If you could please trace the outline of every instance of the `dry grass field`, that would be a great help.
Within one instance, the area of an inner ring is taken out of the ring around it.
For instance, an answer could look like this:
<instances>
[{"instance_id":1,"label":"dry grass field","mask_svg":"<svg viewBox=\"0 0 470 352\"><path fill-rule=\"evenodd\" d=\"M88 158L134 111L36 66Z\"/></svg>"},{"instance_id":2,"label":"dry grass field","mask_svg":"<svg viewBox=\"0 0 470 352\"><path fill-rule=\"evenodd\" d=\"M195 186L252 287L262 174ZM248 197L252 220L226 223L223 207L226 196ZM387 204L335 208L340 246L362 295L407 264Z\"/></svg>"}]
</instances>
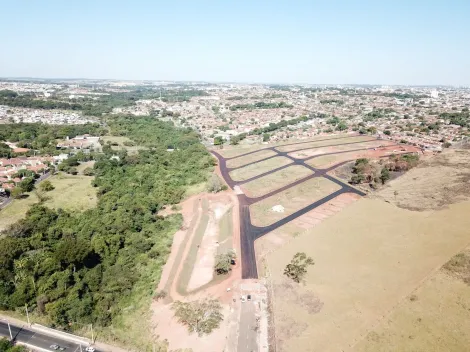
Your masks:
<instances>
[{"instance_id":1,"label":"dry grass field","mask_svg":"<svg viewBox=\"0 0 470 352\"><path fill-rule=\"evenodd\" d=\"M443 265L452 255L470 243L470 219L467 215L470 211L470 203L455 204L444 210L433 212L414 212L396 207L379 200L361 199L325 221L314 229L294 238L279 250L267 255L267 262L274 289L274 311L277 343L280 351L330 351L347 350L367 335L368 331L381 321L424 280L437 268ZM315 260L315 265L309 270L305 284L295 288L298 296L286 298L285 278L283 274L284 268L296 252L305 252ZM429 307L436 314L441 314L439 307ZM313 301L313 314L305 307Z\"/></svg>"},{"instance_id":2,"label":"dry grass field","mask_svg":"<svg viewBox=\"0 0 470 352\"><path fill-rule=\"evenodd\" d=\"M373 140L366 142L353 144L328 146L324 147L309 149L296 152L289 153L290 156L297 158L305 158L316 155L320 155L329 153L342 152L350 150L362 149L371 148L377 148L382 146L386 146L393 145L392 141L380 140Z\"/></svg>"},{"instance_id":3,"label":"dry grass field","mask_svg":"<svg viewBox=\"0 0 470 352\"><path fill-rule=\"evenodd\" d=\"M419 166L411 170L399 178L390 182L377 196L381 199L396 205L402 208L414 210L421 210L438 209L446 206L447 204L470 198L470 150L447 150L442 153L435 156L426 158Z\"/></svg>"},{"instance_id":4,"label":"dry grass field","mask_svg":"<svg viewBox=\"0 0 470 352\"><path fill-rule=\"evenodd\" d=\"M256 176L282 166L292 163L292 160L284 157L275 157L258 163L252 164L242 168L234 170L230 174L231 178L235 181L243 181L255 176Z\"/></svg>"},{"instance_id":5,"label":"dry grass field","mask_svg":"<svg viewBox=\"0 0 470 352\"><path fill-rule=\"evenodd\" d=\"M468 183L470 179L470 151L448 150L432 158L425 158L418 167L391 182L385 188L369 197L360 199L334 215L310 224L301 217L265 236L256 242L257 254L264 257L261 272L266 273L272 284L277 351L353 351L364 352L389 351L463 351L468 349L470 338L470 318L470 255L464 260L460 254L447 264L451 258L470 244L470 207ZM305 252L314 259L315 265L310 268L303 284L298 285L286 280L283 271L296 252Z\"/></svg>"},{"instance_id":6,"label":"dry grass field","mask_svg":"<svg viewBox=\"0 0 470 352\"><path fill-rule=\"evenodd\" d=\"M288 152L293 151L297 149L304 148L314 148L322 146L331 146L340 145L346 143L372 141L377 140L373 137L369 136L350 136L352 137L338 138L340 139L319 140L315 140L310 143L306 143L299 145L295 145L281 146L275 149L284 152Z\"/></svg>"},{"instance_id":7,"label":"dry grass field","mask_svg":"<svg viewBox=\"0 0 470 352\"><path fill-rule=\"evenodd\" d=\"M230 160L228 160L226 164L228 168L233 168L240 167L249 163L255 162L262 159L272 156L277 155L277 153L271 150L261 150L261 151L251 154L238 158Z\"/></svg>"},{"instance_id":8,"label":"dry grass field","mask_svg":"<svg viewBox=\"0 0 470 352\"><path fill-rule=\"evenodd\" d=\"M324 178L314 178L307 181L254 204L250 206L250 214L253 225L258 226L266 226L279 220L332 193L340 189L339 185ZM282 205L284 208L284 212L276 212L272 211L272 207L276 205Z\"/></svg>"},{"instance_id":9,"label":"dry grass field","mask_svg":"<svg viewBox=\"0 0 470 352\"><path fill-rule=\"evenodd\" d=\"M283 169L256 180L247 183L242 186L244 193L251 197L258 197L280 188L307 176L313 174L313 172L305 167L300 165L296 165Z\"/></svg>"},{"instance_id":10,"label":"dry grass field","mask_svg":"<svg viewBox=\"0 0 470 352\"><path fill-rule=\"evenodd\" d=\"M76 176L60 173L49 178L55 189L45 194L50 199L44 202L45 206L57 209L60 208L70 211L82 211L94 207L97 201L96 193L96 189L91 186L92 176L75 175ZM33 191L27 195L27 198L15 200L0 212L0 232L12 224L23 218L30 206L39 202Z\"/></svg>"}]
</instances>

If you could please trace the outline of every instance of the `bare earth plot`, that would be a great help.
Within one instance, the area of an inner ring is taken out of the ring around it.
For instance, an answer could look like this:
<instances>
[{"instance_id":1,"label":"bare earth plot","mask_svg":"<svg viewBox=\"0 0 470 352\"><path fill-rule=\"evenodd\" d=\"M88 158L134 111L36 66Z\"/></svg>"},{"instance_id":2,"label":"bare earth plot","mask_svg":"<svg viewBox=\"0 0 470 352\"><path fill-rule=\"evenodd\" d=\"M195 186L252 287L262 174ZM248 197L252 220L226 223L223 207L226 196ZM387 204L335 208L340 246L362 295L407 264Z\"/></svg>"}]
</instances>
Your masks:
<instances>
[{"instance_id":1,"label":"bare earth plot","mask_svg":"<svg viewBox=\"0 0 470 352\"><path fill-rule=\"evenodd\" d=\"M325 220L320 226L295 238L283 247L267 256L267 261L274 287L274 310L277 342L282 346L281 351L330 351L347 350L366 335L368 331L393 309L401 300L407 296L436 268L441 266L454 254L470 242L470 218L464 215L470 213L470 202L455 204L444 210L433 212L414 212L402 209L378 200L361 199L335 215ZM299 289L303 295L310 295L316 299L318 313L310 313L305 307L307 299L286 300L283 269L296 252L305 252L314 258L315 266L311 268L306 278L306 286Z\"/></svg>"},{"instance_id":2,"label":"bare earth plot","mask_svg":"<svg viewBox=\"0 0 470 352\"><path fill-rule=\"evenodd\" d=\"M307 143L299 145L292 145L277 147L276 149L282 152L287 152L294 151L301 148L303 149L319 147L324 146L331 146L343 144L348 143L352 143L364 141L372 141L377 139L369 136L352 136L348 137L336 139L322 140L314 141L310 143Z\"/></svg>"},{"instance_id":3,"label":"bare earth plot","mask_svg":"<svg viewBox=\"0 0 470 352\"><path fill-rule=\"evenodd\" d=\"M258 197L280 188L314 173L310 170L300 165L295 165L278 171L261 178L246 183L241 187L246 195L250 197Z\"/></svg>"},{"instance_id":4,"label":"bare earth plot","mask_svg":"<svg viewBox=\"0 0 470 352\"><path fill-rule=\"evenodd\" d=\"M323 198L340 189L339 185L324 178L314 178L309 180L270 197L254 204L250 206L250 212L253 225L258 226L266 226L284 218L288 215L293 213L298 210L303 208L319 199ZM284 208L284 212L276 212L271 209L276 205L280 205Z\"/></svg>"},{"instance_id":5,"label":"bare earth plot","mask_svg":"<svg viewBox=\"0 0 470 352\"><path fill-rule=\"evenodd\" d=\"M261 151L251 154L233 159L227 161L227 167L229 168L233 168L240 167L246 164L254 162L271 156L277 155L278 154L271 150L261 150Z\"/></svg>"},{"instance_id":6,"label":"bare earth plot","mask_svg":"<svg viewBox=\"0 0 470 352\"><path fill-rule=\"evenodd\" d=\"M290 156L301 159L316 155L328 154L329 153L342 152L350 150L362 149L371 148L377 148L382 146L386 146L394 144L390 141L382 140L373 140L367 142L351 144L343 145L327 146L325 147L303 150L296 152L289 153Z\"/></svg>"},{"instance_id":7,"label":"bare earth plot","mask_svg":"<svg viewBox=\"0 0 470 352\"><path fill-rule=\"evenodd\" d=\"M230 172L230 175L234 181L243 181L253 177L272 170L278 167L286 165L292 163L292 160L284 157L275 157L270 159L246 166L239 169L234 170Z\"/></svg>"}]
</instances>

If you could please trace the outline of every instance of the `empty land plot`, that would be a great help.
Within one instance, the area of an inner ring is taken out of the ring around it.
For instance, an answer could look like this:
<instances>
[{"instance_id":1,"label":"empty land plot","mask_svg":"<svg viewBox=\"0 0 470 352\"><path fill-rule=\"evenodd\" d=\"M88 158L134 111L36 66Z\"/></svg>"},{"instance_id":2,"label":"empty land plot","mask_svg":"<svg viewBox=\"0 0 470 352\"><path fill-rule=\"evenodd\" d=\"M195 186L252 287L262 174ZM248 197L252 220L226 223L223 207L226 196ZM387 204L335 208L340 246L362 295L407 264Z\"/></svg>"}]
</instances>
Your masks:
<instances>
[{"instance_id":1,"label":"empty land plot","mask_svg":"<svg viewBox=\"0 0 470 352\"><path fill-rule=\"evenodd\" d=\"M366 151L359 151L337 154L320 156L307 161L305 162L309 165L316 168L325 168L344 161L350 161L355 160L359 158L366 158L375 156L370 151L364 150Z\"/></svg>"},{"instance_id":2,"label":"empty land plot","mask_svg":"<svg viewBox=\"0 0 470 352\"><path fill-rule=\"evenodd\" d=\"M253 164L235 170L230 172L231 178L235 181L243 181L261 174L272 170L285 165L292 163L292 160L285 157L275 157L270 159Z\"/></svg>"},{"instance_id":3,"label":"empty land plot","mask_svg":"<svg viewBox=\"0 0 470 352\"><path fill-rule=\"evenodd\" d=\"M266 145L261 144L257 144L255 145L242 145L231 147L225 147L224 149L220 149L214 148L213 150L220 154L221 155L225 158L230 158L234 157L261 149L266 148Z\"/></svg>"},{"instance_id":4,"label":"empty land plot","mask_svg":"<svg viewBox=\"0 0 470 352\"><path fill-rule=\"evenodd\" d=\"M227 161L226 166L229 168L233 168L240 167L247 164L269 157L277 155L277 153L271 150L261 150L261 151L241 157L240 157L233 159Z\"/></svg>"},{"instance_id":5,"label":"empty land plot","mask_svg":"<svg viewBox=\"0 0 470 352\"><path fill-rule=\"evenodd\" d=\"M258 197L280 188L305 177L309 175L313 175L313 171L303 166L299 165L296 165L283 169L253 181L247 183L242 186L242 188L246 194L250 197Z\"/></svg>"},{"instance_id":6,"label":"empty land plot","mask_svg":"<svg viewBox=\"0 0 470 352\"><path fill-rule=\"evenodd\" d=\"M218 240L219 244L217 250L217 254L224 254L230 251L233 247L233 206L221 217L219 225L219 235Z\"/></svg>"},{"instance_id":7,"label":"empty land plot","mask_svg":"<svg viewBox=\"0 0 470 352\"><path fill-rule=\"evenodd\" d=\"M56 189L44 194L49 198L43 204L48 207L57 209L60 208L73 212L82 211L93 207L97 204L96 190L91 184L93 177L89 176L75 175L68 175L60 173L48 178L48 179ZM23 218L30 206L40 202L33 191L26 196L26 198L14 200L10 205L0 211L0 232L12 224ZM37 184L38 189L40 184Z\"/></svg>"},{"instance_id":8,"label":"empty land plot","mask_svg":"<svg viewBox=\"0 0 470 352\"><path fill-rule=\"evenodd\" d=\"M250 206L250 213L253 225L258 226L266 226L271 224L327 196L341 188L339 185L322 177L318 177L309 180L256 203ZM275 205L280 205L284 208L284 212L278 212L271 210Z\"/></svg>"},{"instance_id":9,"label":"empty land plot","mask_svg":"<svg viewBox=\"0 0 470 352\"><path fill-rule=\"evenodd\" d=\"M320 148L316 148L304 150L297 152L293 152L289 154L290 156L301 159L306 158L312 156L326 154L330 153L343 152L351 150L371 148L377 148L383 146L387 146L395 144L389 141L379 140L373 140L371 141L362 143L342 145L330 146Z\"/></svg>"},{"instance_id":10,"label":"empty land plot","mask_svg":"<svg viewBox=\"0 0 470 352\"><path fill-rule=\"evenodd\" d=\"M425 158L419 165L403 175L399 178L391 181L386 187L379 192L376 196L400 207L413 210L422 210L437 209L460 200L464 200L470 198L470 189L469 185L470 181L470 150L446 150L439 154L429 158Z\"/></svg>"},{"instance_id":11,"label":"empty land plot","mask_svg":"<svg viewBox=\"0 0 470 352\"><path fill-rule=\"evenodd\" d=\"M364 141L372 141L377 139L369 136L354 136L352 137L340 138L336 139L326 140L319 140L308 143L298 144L285 146L281 146L276 149L282 152L289 152L301 149L313 148L325 146L330 146L339 145L347 143L359 142Z\"/></svg>"},{"instance_id":12,"label":"empty land plot","mask_svg":"<svg viewBox=\"0 0 470 352\"><path fill-rule=\"evenodd\" d=\"M404 298L410 295L432 271L441 266L454 254L470 243L470 219L467 215L470 211L470 202L454 204L447 209L431 212L416 212L398 208L380 200L363 198L322 222L319 226L293 239L281 248L267 255L267 264L273 281L274 293L274 316L276 324L276 338L281 346L280 351L332 351L347 350L367 335L368 331L392 310ZM284 269L296 252L304 252L315 260L315 265L310 268L305 278L305 285L299 285L297 296L286 298ZM434 310L435 314L448 314L437 305L426 306L422 309ZM390 348L391 351L414 350L413 348Z\"/></svg>"},{"instance_id":13,"label":"empty land plot","mask_svg":"<svg viewBox=\"0 0 470 352\"><path fill-rule=\"evenodd\" d=\"M375 329L369 332L365 339L356 345L354 350L358 352L381 352L406 351L427 352L450 351L467 351L470 344L470 321L469 317L470 297L470 287L462 281L448 274L444 270L440 270L403 301L383 323Z\"/></svg>"}]
</instances>

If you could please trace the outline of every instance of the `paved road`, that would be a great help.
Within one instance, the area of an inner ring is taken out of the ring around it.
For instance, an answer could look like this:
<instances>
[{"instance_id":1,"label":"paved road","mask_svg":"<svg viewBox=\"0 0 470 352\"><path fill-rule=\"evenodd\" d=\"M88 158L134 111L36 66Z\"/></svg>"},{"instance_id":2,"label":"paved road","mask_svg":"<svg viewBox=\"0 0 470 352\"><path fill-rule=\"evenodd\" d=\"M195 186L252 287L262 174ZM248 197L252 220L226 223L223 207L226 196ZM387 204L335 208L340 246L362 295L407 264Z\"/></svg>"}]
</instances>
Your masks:
<instances>
[{"instance_id":1,"label":"paved road","mask_svg":"<svg viewBox=\"0 0 470 352\"><path fill-rule=\"evenodd\" d=\"M50 347L51 345L56 344L62 347L66 347L66 352L80 352L80 345L76 343L70 342L66 340L52 336L45 335L44 333L38 333L32 330L18 326L10 324L11 329L14 340L34 346L43 349L53 351ZM0 335L5 337L10 338L10 335L7 323L0 321ZM86 345L82 345L82 351L85 352Z\"/></svg>"},{"instance_id":2,"label":"paved road","mask_svg":"<svg viewBox=\"0 0 470 352\"><path fill-rule=\"evenodd\" d=\"M41 182L51 176L51 174L52 173L48 172L39 177L35 182L35 185L39 184ZM0 209L2 209L8 206L14 199L11 197L10 197L0 204Z\"/></svg>"},{"instance_id":3,"label":"paved road","mask_svg":"<svg viewBox=\"0 0 470 352\"><path fill-rule=\"evenodd\" d=\"M255 301L249 301L241 304L241 309L240 320L238 342L237 348L238 352L258 352L258 331L257 327Z\"/></svg>"},{"instance_id":4,"label":"paved road","mask_svg":"<svg viewBox=\"0 0 470 352\"><path fill-rule=\"evenodd\" d=\"M319 146L307 148L300 146L303 144L312 142L310 141L287 144L285 145L299 145L299 149L293 150L286 152L282 152L273 147L267 147L230 158L225 158L215 151L211 151L218 159L221 173L227 183L232 189L236 186L268 175L285 168L295 165L300 165L309 169L314 173L288 185L278 189L260 197L251 198L242 193L238 195L240 218L240 229L242 276L243 279L249 279L258 277L254 247L255 240L325 203L344 193L354 193L362 196L366 194L347 184L328 175L329 171L348 162L344 161L331 167L324 169L315 168L307 164L306 161L315 158L326 155L340 154L352 151L372 150L377 147L357 149L352 150L321 154L302 159L293 157L289 155L294 152L307 149L315 149L330 146L326 144ZM272 196L306 181L318 177L323 177L339 185L341 188L337 191L321 199L270 225L263 227L254 226L251 221L249 206L266 198ZM230 176L229 172L239 168L258 163L278 156L282 156L291 159L292 163L272 170L256 176L241 182L234 181ZM228 160L237 158L258 152L261 150L272 150L277 154L236 168L228 168L226 164ZM362 143L366 141L360 141L358 142L349 142L341 144L336 144L335 146ZM349 136L345 137L335 137L326 139L323 141L333 140L352 137ZM370 142L378 139L371 138Z\"/></svg>"}]
</instances>

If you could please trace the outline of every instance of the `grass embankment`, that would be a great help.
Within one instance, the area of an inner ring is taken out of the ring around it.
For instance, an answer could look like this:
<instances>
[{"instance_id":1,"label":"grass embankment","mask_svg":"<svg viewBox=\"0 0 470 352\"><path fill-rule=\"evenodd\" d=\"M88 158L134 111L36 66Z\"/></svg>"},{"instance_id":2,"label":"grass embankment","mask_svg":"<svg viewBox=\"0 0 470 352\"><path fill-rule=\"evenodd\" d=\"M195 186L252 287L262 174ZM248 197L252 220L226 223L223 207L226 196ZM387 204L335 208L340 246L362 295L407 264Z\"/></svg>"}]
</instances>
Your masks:
<instances>
[{"instance_id":1,"label":"grass embankment","mask_svg":"<svg viewBox=\"0 0 470 352\"><path fill-rule=\"evenodd\" d=\"M183 268L178 278L176 289L179 294L183 295L187 295L187 289L188 285L197 257L198 250L204 236L208 223L209 219L208 210L208 202L205 198L202 201L202 212L200 220L195 233L191 242L190 248L184 262Z\"/></svg>"},{"instance_id":2,"label":"grass embankment","mask_svg":"<svg viewBox=\"0 0 470 352\"><path fill-rule=\"evenodd\" d=\"M218 239L219 241L219 245L217 249L217 254L222 254L226 253L233 248L233 207L232 207L221 217L219 225L219 235Z\"/></svg>"},{"instance_id":3,"label":"grass embankment","mask_svg":"<svg viewBox=\"0 0 470 352\"><path fill-rule=\"evenodd\" d=\"M80 212L94 207L97 201L96 190L92 187L91 183L93 176L71 175L60 173L48 178L55 188L51 192L46 192L46 196L50 198L44 202L45 206L56 209L60 208L74 212ZM0 231L6 228L24 217L29 208L34 204L39 203L39 201L34 192L27 193L25 198L13 200L12 203L0 211Z\"/></svg>"}]
</instances>

